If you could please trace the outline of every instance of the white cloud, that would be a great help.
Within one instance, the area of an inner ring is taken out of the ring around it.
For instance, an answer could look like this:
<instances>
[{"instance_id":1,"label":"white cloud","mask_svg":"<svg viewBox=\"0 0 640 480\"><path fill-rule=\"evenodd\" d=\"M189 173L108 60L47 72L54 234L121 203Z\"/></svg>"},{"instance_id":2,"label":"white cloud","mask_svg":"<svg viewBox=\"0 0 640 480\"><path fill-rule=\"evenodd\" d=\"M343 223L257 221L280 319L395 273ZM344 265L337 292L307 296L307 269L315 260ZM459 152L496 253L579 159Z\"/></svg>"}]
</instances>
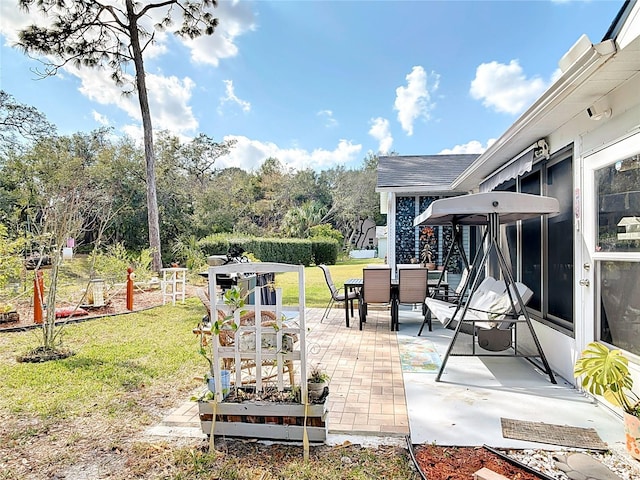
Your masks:
<instances>
[{"instance_id":1,"label":"white cloud","mask_svg":"<svg viewBox=\"0 0 640 480\"><path fill-rule=\"evenodd\" d=\"M180 40L190 49L192 62L218 66L220 59L233 57L237 55L239 49L235 43L236 37L256 29L254 15L246 2L231 1L233 2L218 2L218 7L212 11L213 15L219 19L219 23L213 35L199 37L193 40L187 38Z\"/></svg>"},{"instance_id":2,"label":"white cloud","mask_svg":"<svg viewBox=\"0 0 640 480\"><path fill-rule=\"evenodd\" d=\"M455 146L449 149L445 149L439 152L439 154L481 154L495 142L495 139L488 139L486 146L483 146L482 143L476 140L473 140L465 144Z\"/></svg>"},{"instance_id":3,"label":"white cloud","mask_svg":"<svg viewBox=\"0 0 640 480\"><path fill-rule=\"evenodd\" d=\"M322 170L349 163L356 160L362 149L362 145L356 145L346 140L340 140L335 149L331 151L322 149L317 149L311 152L298 148L282 148L271 142L263 142L250 139L246 137L229 135L224 137L223 141L236 140L236 144L229 154L216 160L216 168L237 167L246 170L256 170L269 157L278 158L284 165L297 170L301 169L312 168L316 170Z\"/></svg>"},{"instance_id":4,"label":"white cloud","mask_svg":"<svg viewBox=\"0 0 640 480\"><path fill-rule=\"evenodd\" d=\"M147 72L147 86L154 129L167 129L179 135L195 131L199 127L189 104L195 84L189 77L164 76L157 72L153 73ZM219 60L237 55L238 49L234 43L237 37L255 28L254 17L250 7L245 2L219 2L219 7L213 10L213 14L221 20L213 35L200 37L196 40L177 39L191 50L191 58L194 62L217 65ZM130 118L136 121L140 121L139 103L135 95L124 96L121 89L114 84L110 77L110 69L75 68L69 65L59 71L58 77L62 77L67 71L81 80L79 91L86 97L102 105L114 105L127 113ZM16 7L15 2L0 2L0 32L5 38L7 44L13 46L18 39L16 32L34 23L44 26L50 24L50 20L41 14L37 8L32 8L28 14ZM158 58L168 52L170 42L175 37L169 32L155 32L154 43L145 50L145 59ZM161 12L154 9L140 21L148 31L152 31L153 25L161 18ZM245 111L251 104L232 97ZM177 16L173 25L177 28L180 23Z\"/></svg>"},{"instance_id":5,"label":"white cloud","mask_svg":"<svg viewBox=\"0 0 640 480\"><path fill-rule=\"evenodd\" d=\"M161 130L169 130L176 134L192 133L197 129L198 123L189 104L195 84L188 76L182 79L172 76L163 76L152 74L147 74L146 79L150 110L154 129ZM136 95L123 95L122 90L107 76L97 69L68 69L68 71L80 79L81 83L79 90L82 94L91 100L103 105L114 105L126 112L131 119L139 122L141 118L139 102ZM127 80L132 81L131 76Z\"/></svg>"},{"instance_id":6,"label":"white cloud","mask_svg":"<svg viewBox=\"0 0 640 480\"><path fill-rule=\"evenodd\" d=\"M554 84L562 75L563 73L561 69L559 68L557 68L552 74L551 78L550 85Z\"/></svg>"},{"instance_id":7,"label":"white cloud","mask_svg":"<svg viewBox=\"0 0 640 480\"><path fill-rule=\"evenodd\" d=\"M104 115L94 110L92 110L92 115L95 121L101 125L106 126L110 125L109 119Z\"/></svg>"},{"instance_id":8,"label":"white cloud","mask_svg":"<svg viewBox=\"0 0 640 480\"><path fill-rule=\"evenodd\" d=\"M378 117L370 120L371 127L368 133L372 137L379 142L378 152L383 153L389 153L393 144L393 137L390 131L389 121L386 118Z\"/></svg>"},{"instance_id":9,"label":"white cloud","mask_svg":"<svg viewBox=\"0 0 640 480\"><path fill-rule=\"evenodd\" d=\"M236 95L234 89L233 80L224 80L225 88L225 96L220 98L220 102L219 113L222 113L222 108L225 103L231 103L240 106L243 112L249 112L251 109L251 103L247 101L239 99Z\"/></svg>"},{"instance_id":10,"label":"white cloud","mask_svg":"<svg viewBox=\"0 0 640 480\"><path fill-rule=\"evenodd\" d=\"M333 128L337 126L338 126L338 122L333 116L333 111L331 110L322 110L317 113L317 117L318 116L324 119L324 126L328 128Z\"/></svg>"},{"instance_id":11,"label":"white cloud","mask_svg":"<svg viewBox=\"0 0 640 480\"><path fill-rule=\"evenodd\" d=\"M124 95L121 87L117 86L105 72L99 69L67 67L66 71L80 80L80 85L77 89L87 98L102 105L114 105L123 110L132 118L139 120L140 116L138 103L136 95ZM129 76L127 82L132 81Z\"/></svg>"},{"instance_id":12,"label":"white cloud","mask_svg":"<svg viewBox=\"0 0 640 480\"><path fill-rule=\"evenodd\" d=\"M471 84L470 91L471 96L477 100L482 100L483 105L498 112L513 114L518 114L524 111L537 98L541 95L548 86L543 80L537 77L527 79L517 60L513 60L507 65L496 62L484 63L477 67L476 76Z\"/></svg>"},{"instance_id":13,"label":"white cloud","mask_svg":"<svg viewBox=\"0 0 640 480\"><path fill-rule=\"evenodd\" d=\"M37 9L34 8L28 13L17 7L17 2L4 1L0 3L0 32L5 38L7 46L13 46L18 40L18 32L23 29L32 24L42 24L46 21L41 14L37 13Z\"/></svg>"},{"instance_id":14,"label":"white cloud","mask_svg":"<svg viewBox=\"0 0 640 480\"><path fill-rule=\"evenodd\" d=\"M422 66L414 66L411 72L405 77L407 81L407 87L401 86L396 89L396 98L393 109L398 111L397 117L403 129L410 137L413 133L414 122L419 118L426 120L431 118L430 114L436 104L431 101L432 94L438 90L440 76L432 72L429 76Z\"/></svg>"},{"instance_id":15,"label":"white cloud","mask_svg":"<svg viewBox=\"0 0 640 480\"><path fill-rule=\"evenodd\" d=\"M179 78L174 76L166 77L152 74L147 76L147 82L149 93L150 110L153 116L154 128L170 130L176 134L195 131L198 127L198 123L193 114L192 109L189 104L195 84L189 77Z\"/></svg>"}]
</instances>

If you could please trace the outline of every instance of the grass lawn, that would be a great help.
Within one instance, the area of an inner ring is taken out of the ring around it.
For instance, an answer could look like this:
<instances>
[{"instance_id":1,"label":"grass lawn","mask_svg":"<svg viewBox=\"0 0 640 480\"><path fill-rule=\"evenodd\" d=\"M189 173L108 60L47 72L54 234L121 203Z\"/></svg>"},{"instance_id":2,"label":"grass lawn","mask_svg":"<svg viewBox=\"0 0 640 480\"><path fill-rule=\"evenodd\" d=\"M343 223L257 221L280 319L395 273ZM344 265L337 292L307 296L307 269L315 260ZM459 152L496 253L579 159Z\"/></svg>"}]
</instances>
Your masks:
<instances>
[{"instance_id":1,"label":"grass lawn","mask_svg":"<svg viewBox=\"0 0 640 480\"><path fill-rule=\"evenodd\" d=\"M206 363L198 354L197 338L191 331L202 317L202 305L198 299L192 297L183 305L158 307L141 312L92 320L64 327L64 344L76 354L66 359L37 364L16 363L16 357L39 345L40 332L36 330L16 333L0 333L0 479L84 479L88 478L211 479L417 479L406 450L398 447L362 448L357 445L335 447L323 446L312 448L310 462L303 462L301 445L268 447L254 442L216 442L217 450L209 454L206 440L189 438L148 438L143 434L147 427L157 424L169 412L191 396L191 392L200 385L192 377L204 374ZM323 282L308 282L308 288L324 307L327 286ZM336 281L358 274L361 264L336 267ZM311 276L321 269L314 267L308 270Z\"/></svg>"},{"instance_id":2,"label":"grass lawn","mask_svg":"<svg viewBox=\"0 0 640 480\"><path fill-rule=\"evenodd\" d=\"M330 294L322 271L318 266L305 267L305 284L306 306L322 308L326 306L330 298ZM332 278L336 287L341 288L346 280L352 278L362 278L362 270L366 265L383 263L383 259L374 259L350 259L345 262L329 266ZM279 274L276 279L276 285L283 288L283 303L288 305L297 303L298 294L297 277L295 273L286 273L284 274Z\"/></svg>"}]
</instances>

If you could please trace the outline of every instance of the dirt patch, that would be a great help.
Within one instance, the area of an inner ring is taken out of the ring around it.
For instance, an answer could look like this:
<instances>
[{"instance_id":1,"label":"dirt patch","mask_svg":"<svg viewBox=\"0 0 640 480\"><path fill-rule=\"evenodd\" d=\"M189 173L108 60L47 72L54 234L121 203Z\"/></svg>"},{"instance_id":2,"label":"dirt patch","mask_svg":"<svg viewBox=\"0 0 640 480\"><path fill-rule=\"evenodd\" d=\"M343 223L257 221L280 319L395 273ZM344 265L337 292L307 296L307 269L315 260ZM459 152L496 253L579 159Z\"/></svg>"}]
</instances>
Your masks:
<instances>
[{"instance_id":1,"label":"dirt patch","mask_svg":"<svg viewBox=\"0 0 640 480\"><path fill-rule=\"evenodd\" d=\"M538 480L542 477L529 472L523 468L519 467L482 447L446 447L431 445L422 445L415 448L415 458L420 469L428 480L467 480L474 477L474 473L483 468L489 469L512 480Z\"/></svg>"},{"instance_id":2,"label":"dirt patch","mask_svg":"<svg viewBox=\"0 0 640 480\"><path fill-rule=\"evenodd\" d=\"M39 347L24 355L17 357L17 361L21 363L38 363L67 358L74 354L71 350L65 349L51 349L44 347Z\"/></svg>"},{"instance_id":3,"label":"dirt patch","mask_svg":"<svg viewBox=\"0 0 640 480\"><path fill-rule=\"evenodd\" d=\"M98 307L82 306L83 310L87 311L87 315L75 316L72 315L65 319L61 318L57 321L70 323L99 317L131 313L126 307L126 293L123 291L117 293L108 299L106 305ZM14 330L24 328L32 328L38 325L34 323L34 310L32 300L28 299L15 304L15 309L19 317L18 319L14 316L14 321L5 321L0 324L0 331L7 330ZM162 291L158 288L144 290L138 289L134 292L133 307L133 311L139 311L162 305ZM200 287L187 285L186 289L185 298L196 296L196 289ZM64 304L57 307L75 307L75 305L68 305Z\"/></svg>"}]
</instances>

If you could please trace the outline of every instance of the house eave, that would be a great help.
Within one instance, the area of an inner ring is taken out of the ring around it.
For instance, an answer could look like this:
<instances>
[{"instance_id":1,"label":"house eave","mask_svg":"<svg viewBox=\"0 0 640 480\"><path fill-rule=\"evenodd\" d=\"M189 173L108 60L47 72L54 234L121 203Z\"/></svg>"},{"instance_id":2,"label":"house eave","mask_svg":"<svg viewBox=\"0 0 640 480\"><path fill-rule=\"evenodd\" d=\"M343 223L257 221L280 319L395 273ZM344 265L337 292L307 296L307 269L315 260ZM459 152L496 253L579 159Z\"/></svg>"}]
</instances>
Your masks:
<instances>
[{"instance_id":1,"label":"house eave","mask_svg":"<svg viewBox=\"0 0 640 480\"><path fill-rule=\"evenodd\" d=\"M560 127L579 114L584 112L596 99L593 94L586 96L580 89L593 76L613 57L617 50L614 40L606 40L598 44L592 45L581 54L572 49L563 57L561 64L573 55L575 58L556 82L551 85L518 120L471 165L451 183L451 190L472 191L497 169L527 147ZM604 90L598 93L600 97L607 94L611 87L607 86ZM584 36L573 47L585 45Z\"/></svg>"}]
</instances>

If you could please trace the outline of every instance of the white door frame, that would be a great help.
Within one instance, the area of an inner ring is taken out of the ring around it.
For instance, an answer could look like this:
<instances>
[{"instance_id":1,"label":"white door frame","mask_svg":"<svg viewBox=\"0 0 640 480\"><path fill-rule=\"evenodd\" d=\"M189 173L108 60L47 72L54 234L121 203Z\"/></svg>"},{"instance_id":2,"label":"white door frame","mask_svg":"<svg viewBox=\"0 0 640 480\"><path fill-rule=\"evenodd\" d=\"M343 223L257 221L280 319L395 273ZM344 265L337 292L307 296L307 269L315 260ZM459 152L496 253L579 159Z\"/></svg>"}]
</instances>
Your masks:
<instances>
[{"instance_id":1,"label":"white door frame","mask_svg":"<svg viewBox=\"0 0 640 480\"><path fill-rule=\"evenodd\" d=\"M598 262L602 260L637 260L639 253L627 252L600 252L596 250L597 226L597 193L595 189L595 171L611 164L640 152L640 133L636 133L611 143L595 152L581 157L580 164L582 192L580 206L582 220L581 225L581 235L577 235L581 248L582 258L578 255L576 260L581 260L576 269L577 280L588 280L589 285L578 285L577 310L582 314L582 321L575 325L576 329L575 333L578 351L582 349L587 343L598 339L597 309L598 275L597 277ZM589 267L585 268L588 263Z\"/></svg>"}]
</instances>

